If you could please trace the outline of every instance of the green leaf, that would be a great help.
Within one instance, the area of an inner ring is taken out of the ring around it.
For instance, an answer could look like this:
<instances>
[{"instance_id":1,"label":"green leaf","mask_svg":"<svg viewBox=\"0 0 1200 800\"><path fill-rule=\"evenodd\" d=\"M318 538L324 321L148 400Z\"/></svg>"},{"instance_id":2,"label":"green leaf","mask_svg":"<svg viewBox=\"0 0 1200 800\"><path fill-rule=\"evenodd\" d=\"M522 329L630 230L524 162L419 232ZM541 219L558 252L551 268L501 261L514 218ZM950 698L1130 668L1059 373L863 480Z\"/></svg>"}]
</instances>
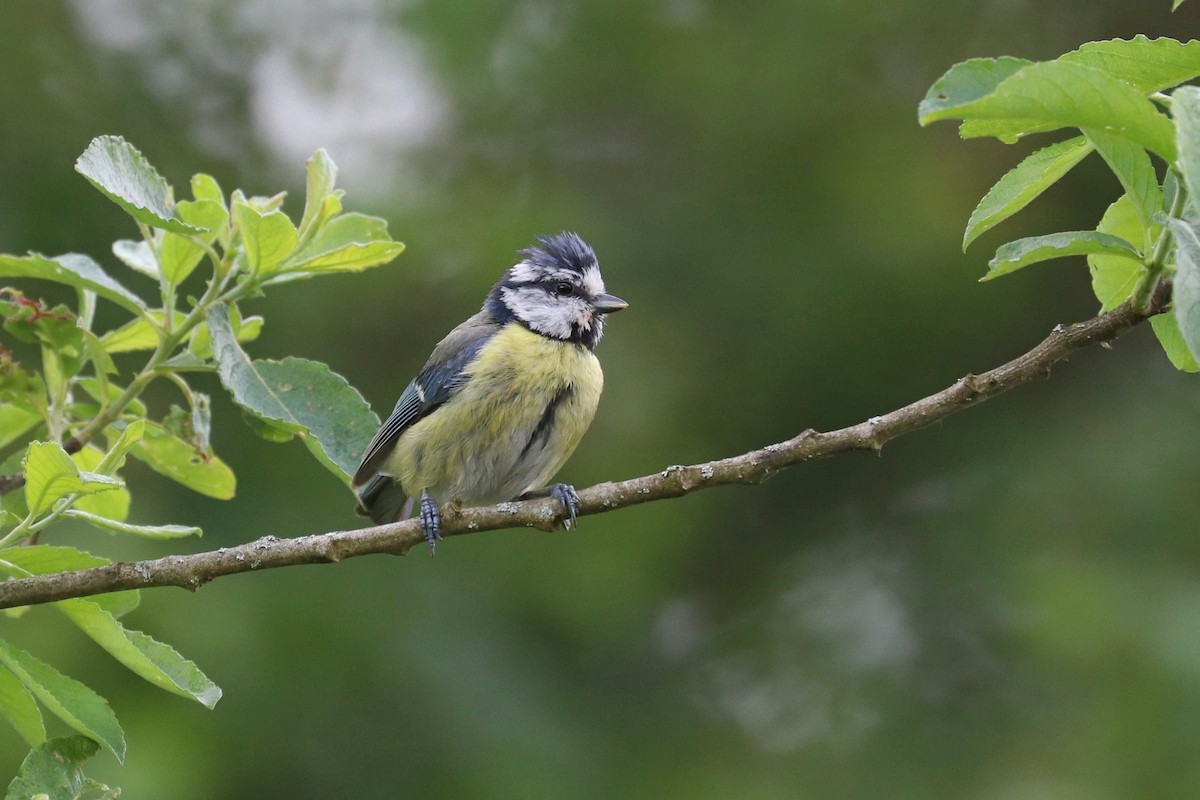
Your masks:
<instances>
[{"instance_id":1,"label":"green leaf","mask_svg":"<svg viewBox=\"0 0 1200 800\"><path fill-rule=\"evenodd\" d=\"M5 668L0 668L0 712L13 726L26 742L32 746L37 746L45 740L45 733L42 715L33 697L12 672Z\"/></svg>"},{"instance_id":2,"label":"green leaf","mask_svg":"<svg viewBox=\"0 0 1200 800\"><path fill-rule=\"evenodd\" d=\"M1176 90L1172 96L1172 108L1179 152L1178 166L1183 176L1188 195L1188 201L1193 208L1200 208L1200 88L1193 86L1184 86Z\"/></svg>"},{"instance_id":3,"label":"green leaf","mask_svg":"<svg viewBox=\"0 0 1200 800\"><path fill-rule=\"evenodd\" d=\"M1007 56L998 58L977 58L955 64L933 84L919 106L918 113L920 124L925 125L932 121L931 115L974 101L991 94L1005 79L1035 62Z\"/></svg>"},{"instance_id":4,"label":"green leaf","mask_svg":"<svg viewBox=\"0 0 1200 800\"><path fill-rule=\"evenodd\" d=\"M197 527L169 524L165 525L144 525L132 524L118 521L75 509L65 511L62 516L86 522L101 530L117 534L128 535L157 540L164 540L182 538L193 535L202 537L202 530Z\"/></svg>"},{"instance_id":5,"label":"green leaf","mask_svg":"<svg viewBox=\"0 0 1200 800\"><path fill-rule=\"evenodd\" d=\"M1162 209L1163 199L1156 172L1146 151L1128 140L1099 130L1087 129L1084 133L1117 177L1129 198L1144 228L1148 231L1155 215ZM1138 243L1144 251L1151 247L1151 242L1144 240Z\"/></svg>"},{"instance_id":6,"label":"green leaf","mask_svg":"<svg viewBox=\"0 0 1200 800\"><path fill-rule=\"evenodd\" d=\"M327 219L340 211L340 202L336 202L336 210L331 209L333 204L326 204L327 199L334 195L334 187L338 169L324 148L317 151L306 163L307 178L305 207L299 230L300 236L305 239ZM340 192L334 199L340 201Z\"/></svg>"},{"instance_id":7,"label":"green leaf","mask_svg":"<svg viewBox=\"0 0 1200 800\"><path fill-rule=\"evenodd\" d=\"M112 251L115 256L129 267L156 280L160 277L159 267L151 247L146 241L122 239L114 242L112 246Z\"/></svg>"},{"instance_id":8,"label":"green leaf","mask_svg":"<svg viewBox=\"0 0 1200 800\"><path fill-rule=\"evenodd\" d=\"M989 137L993 137L1005 143L1010 144L1016 143L1019 139L1027 135L1055 130L1059 126L1030 119L1005 119L970 119L962 122L959 129L961 138L966 139Z\"/></svg>"},{"instance_id":9,"label":"green leaf","mask_svg":"<svg viewBox=\"0 0 1200 800\"><path fill-rule=\"evenodd\" d=\"M204 173L197 173L192 178L190 182L193 197L197 200L208 200L224 206L224 194L214 177Z\"/></svg>"},{"instance_id":10,"label":"green leaf","mask_svg":"<svg viewBox=\"0 0 1200 800\"><path fill-rule=\"evenodd\" d=\"M981 280L989 280L1038 262L1056 258L1099 253L1111 255L1124 255L1130 258L1141 259L1138 250L1128 242L1118 237L1094 231L1071 231L1020 239L1001 246L989 264L989 273Z\"/></svg>"},{"instance_id":11,"label":"green leaf","mask_svg":"<svg viewBox=\"0 0 1200 800\"><path fill-rule=\"evenodd\" d=\"M1071 63L1047 62L1024 66L1000 82L990 93L965 102L954 102L958 97L947 95L947 100L925 108L921 117L922 124L944 119L1019 121L1029 121L1055 128L1070 127L1099 129L1132 141L1161 156L1169 163L1174 161L1176 155L1173 129L1170 121L1137 89L1096 69Z\"/></svg>"},{"instance_id":12,"label":"green leaf","mask_svg":"<svg viewBox=\"0 0 1200 800\"><path fill-rule=\"evenodd\" d=\"M0 571L13 578L17 578L93 568L109 565L112 561L70 547L42 545L8 548L0 552ZM91 596L89 599L117 617L121 617L134 609L141 603L139 590L123 590Z\"/></svg>"},{"instance_id":13,"label":"green leaf","mask_svg":"<svg viewBox=\"0 0 1200 800\"><path fill-rule=\"evenodd\" d=\"M963 240L963 251L980 235L1021 210L1062 177L1094 149L1084 137L1075 137L1034 152L1001 178L987 193L971 215Z\"/></svg>"},{"instance_id":14,"label":"green leaf","mask_svg":"<svg viewBox=\"0 0 1200 800\"><path fill-rule=\"evenodd\" d=\"M30 510L37 515L45 514L61 497L71 494L87 495L123 487L123 482L117 479L92 473L82 473L58 442L35 442L30 444L23 466L26 483L24 488L26 502Z\"/></svg>"},{"instance_id":15,"label":"green leaf","mask_svg":"<svg viewBox=\"0 0 1200 800\"><path fill-rule=\"evenodd\" d=\"M194 446L170 434L157 424L147 422L144 438L130 453L160 474L173 480L200 494L218 499L230 499L235 495L236 479L231 469L216 455L197 452Z\"/></svg>"},{"instance_id":16,"label":"green leaf","mask_svg":"<svg viewBox=\"0 0 1200 800\"><path fill-rule=\"evenodd\" d=\"M1167 312L1151 317L1150 322L1156 337L1173 366L1181 371L1191 373L1200 372L1200 365L1190 351L1182 335L1174 310L1170 308Z\"/></svg>"},{"instance_id":17,"label":"green leaf","mask_svg":"<svg viewBox=\"0 0 1200 800\"><path fill-rule=\"evenodd\" d=\"M209 311L208 318L220 380L241 407L275 424L306 432L305 443L324 465L346 482L355 470L367 443L378 428L379 420L357 390L323 364L290 357L281 361L250 361L234 339L226 307L218 306Z\"/></svg>"},{"instance_id":18,"label":"green leaf","mask_svg":"<svg viewBox=\"0 0 1200 800\"><path fill-rule=\"evenodd\" d=\"M1200 42L1192 41L1184 43L1168 38L1151 39L1139 34L1131 40L1116 39L1086 43L1076 50L1059 57L1057 61L1078 64L1100 70L1135 87L1145 95L1169 88L1200 75Z\"/></svg>"},{"instance_id":19,"label":"green leaf","mask_svg":"<svg viewBox=\"0 0 1200 800\"><path fill-rule=\"evenodd\" d=\"M1132 259L1125 255L1088 254L1087 258L1094 292L1101 303L1101 313L1106 312L1124 303L1148 273L1141 259ZM1155 224L1148 230L1140 219L1133 202L1128 195L1123 195L1107 209L1097 227L1098 232L1114 235L1127 241L1141 241L1156 238L1161 227Z\"/></svg>"},{"instance_id":20,"label":"green leaf","mask_svg":"<svg viewBox=\"0 0 1200 800\"><path fill-rule=\"evenodd\" d=\"M181 234L196 234L204 229L186 223L177 217L172 209L170 188L166 181L139 151L121 137L108 135L95 138L76 162L75 169L105 195L137 220L147 225Z\"/></svg>"},{"instance_id":21,"label":"green leaf","mask_svg":"<svg viewBox=\"0 0 1200 800\"><path fill-rule=\"evenodd\" d=\"M1174 0L1172 7L1172 11L1174 11L1180 7L1185 0Z\"/></svg>"},{"instance_id":22,"label":"green leaf","mask_svg":"<svg viewBox=\"0 0 1200 800\"><path fill-rule=\"evenodd\" d=\"M1174 313L1182 336L1195 359L1200 353L1200 233L1194 224L1178 219L1169 219L1168 223L1176 243L1176 271L1173 290Z\"/></svg>"},{"instance_id":23,"label":"green leaf","mask_svg":"<svg viewBox=\"0 0 1200 800\"><path fill-rule=\"evenodd\" d=\"M383 264L393 259L405 249L402 243L392 241L387 232L387 223L383 219L363 214L351 213L336 217L326 223L303 248L284 263L282 269L287 272L323 272L356 271Z\"/></svg>"},{"instance_id":24,"label":"green leaf","mask_svg":"<svg viewBox=\"0 0 1200 800\"><path fill-rule=\"evenodd\" d=\"M100 340L109 353L117 353L150 350L156 349L160 342L160 333L163 316L161 309L148 312L147 317L138 317L121 326L105 333ZM182 321L184 315L178 312L174 315L176 322Z\"/></svg>"},{"instance_id":25,"label":"green leaf","mask_svg":"<svg viewBox=\"0 0 1200 800\"><path fill-rule=\"evenodd\" d=\"M107 702L83 684L62 674L52 667L33 656L0 640L0 662L14 673L44 706L74 729L101 743L113 753L119 761L123 761L125 752L124 734Z\"/></svg>"},{"instance_id":26,"label":"green leaf","mask_svg":"<svg viewBox=\"0 0 1200 800\"><path fill-rule=\"evenodd\" d=\"M75 735L48 740L34 748L23 761L16 775L10 783L4 800L80 800L86 791L100 786L84 776L81 765L99 751L99 744L84 736Z\"/></svg>"},{"instance_id":27,"label":"green leaf","mask_svg":"<svg viewBox=\"0 0 1200 800\"><path fill-rule=\"evenodd\" d=\"M121 432L116 442L112 444L100 463L91 468L96 472L106 475L112 475L124 465L125 457L134 446L143 439L146 421L140 419L129 423Z\"/></svg>"},{"instance_id":28,"label":"green leaf","mask_svg":"<svg viewBox=\"0 0 1200 800\"><path fill-rule=\"evenodd\" d=\"M228 213L222 204L210 200L180 201L174 210L179 218L206 231L186 236L164 231L161 238L160 253L162 274L171 284L177 284L186 279L205 256L206 251L200 243L209 244L216 240L219 231L228 221Z\"/></svg>"},{"instance_id":29,"label":"green leaf","mask_svg":"<svg viewBox=\"0 0 1200 800\"><path fill-rule=\"evenodd\" d=\"M128 515L131 503L130 492L124 487L80 497L74 502L73 507L83 511L120 521L124 520ZM84 475L91 472L103 475L112 474L101 467L106 455L98 448L90 444L70 456L72 460Z\"/></svg>"},{"instance_id":30,"label":"green leaf","mask_svg":"<svg viewBox=\"0 0 1200 800\"><path fill-rule=\"evenodd\" d=\"M96 378L79 378L75 385L82 389L98 403L108 404L118 399L124 393L124 388L111 382L104 384ZM126 411L133 416L144 416L147 412L145 405L141 401L134 399L126 407Z\"/></svg>"},{"instance_id":31,"label":"green leaf","mask_svg":"<svg viewBox=\"0 0 1200 800\"><path fill-rule=\"evenodd\" d=\"M33 252L24 257L0 254L0 278L30 278L47 280L93 291L98 295L122 306L135 314L140 314L146 307L144 301L106 274L100 266L88 256L77 254L66 254L49 258Z\"/></svg>"},{"instance_id":32,"label":"green leaf","mask_svg":"<svg viewBox=\"0 0 1200 800\"><path fill-rule=\"evenodd\" d=\"M0 405L0 448L17 439L27 432L41 420L41 416L36 413L23 409L13 404Z\"/></svg>"},{"instance_id":33,"label":"green leaf","mask_svg":"<svg viewBox=\"0 0 1200 800\"><path fill-rule=\"evenodd\" d=\"M171 647L157 641L143 633L125 628L110 614L95 603L80 599L68 599L54 604L86 634L125 666L149 682L169 692L194 699L211 709L221 697L222 691L205 676L193 662L184 658Z\"/></svg>"},{"instance_id":34,"label":"green leaf","mask_svg":"<svg viewBox=\"0 0 1200 800\"><path fill-rule=\"evenodd\" d=\"M289 218L279 210L264 214L247 204L239 202L234 205L234 216L241 234L244 251L252 270L260 275L267 275L275 271L280 263L295 250L298 240L297 230Z\"/></svg>"}]
</instances>

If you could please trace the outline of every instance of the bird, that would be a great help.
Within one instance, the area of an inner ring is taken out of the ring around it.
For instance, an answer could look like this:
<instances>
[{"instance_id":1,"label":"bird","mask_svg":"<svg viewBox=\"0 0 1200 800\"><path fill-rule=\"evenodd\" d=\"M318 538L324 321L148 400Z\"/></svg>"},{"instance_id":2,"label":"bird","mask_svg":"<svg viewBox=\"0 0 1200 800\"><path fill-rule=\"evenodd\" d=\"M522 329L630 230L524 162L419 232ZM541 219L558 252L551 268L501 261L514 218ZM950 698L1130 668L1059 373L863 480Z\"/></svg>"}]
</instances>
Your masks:
<instances>
[{"instance_id":1,"label":"bird","mask_svg":"<svg viewBox=\"0 0 1200 800\"><path fill-rule=\"evenodd\" d=\"M594 351L602 337L607 315L628 308L628 302L607 292L594 251L577 233L565 231L536 237L537 244L517 251L520 260L506 271L489 292L480 311L455 328L436 345L423 368L401 394L393 410L368 445L352 481L360 512L379 524L409 518L417 501L421 528L432 554L441 535L441 506L450 502L474 506L535 497L555 497L563 506L562 525L569 530L576 521L579 498L574 486L550 481L575 450L594 417L603 387L603 373Z\"/></svg>"}]
</instances>

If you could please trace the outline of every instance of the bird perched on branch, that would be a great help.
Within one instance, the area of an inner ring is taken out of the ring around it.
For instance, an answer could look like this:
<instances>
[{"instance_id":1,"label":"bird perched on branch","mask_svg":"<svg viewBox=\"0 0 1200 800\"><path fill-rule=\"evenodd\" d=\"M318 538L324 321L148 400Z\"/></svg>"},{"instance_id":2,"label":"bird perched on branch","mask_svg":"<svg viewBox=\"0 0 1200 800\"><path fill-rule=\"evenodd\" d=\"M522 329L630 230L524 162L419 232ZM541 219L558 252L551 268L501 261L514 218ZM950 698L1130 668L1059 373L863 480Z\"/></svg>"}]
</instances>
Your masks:
<instances>
[{"instance_id":1,"label":"bird perched on branch","mask_svg":"<svg viewBox=\"0 0 1200 800\"><path fill-rule=\"evenodd\" d=\"M521 260L494 285L480 311L457 327L438 344L422 370L401 395L393 411L369 445L352 482L363 512L379 524L408 517L418 499L421 525L432 552L440 535L440 504L455 501L471 506L548 495L562 502L566 528L575 522L578 498L574 487L560 483L547 485L575 449L592 420L602 391L603 375L594 350L602 335L606 315L627 308L626 301L607 293L594 252L576 233L565 232L538 238L539 245L518 251Z\"/></svg>"}]
</instances>

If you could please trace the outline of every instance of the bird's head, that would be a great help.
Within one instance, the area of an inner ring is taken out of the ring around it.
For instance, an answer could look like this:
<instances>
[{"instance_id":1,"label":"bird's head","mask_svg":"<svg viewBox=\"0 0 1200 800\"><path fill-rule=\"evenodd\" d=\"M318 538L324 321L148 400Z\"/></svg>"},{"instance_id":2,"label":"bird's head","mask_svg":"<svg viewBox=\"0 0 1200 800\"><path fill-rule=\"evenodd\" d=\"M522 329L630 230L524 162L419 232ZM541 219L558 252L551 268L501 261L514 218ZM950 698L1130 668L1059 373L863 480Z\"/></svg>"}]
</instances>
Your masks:
<instances>
[{"instance_id":1,"label":"bird's head","mask_svg":"<svg viewBox=\"0 0 1200 800\"><path fill-rule=\"evenodd\" d=\"M563 232L556 235L536 237L540 245L517 251L522 260L508 270L491 291L485 306L502 322L514 320L541 335L594 348L602 336L605 315L626 308L628 304L616 296L606 293L598 262L592 249L575 233Z\"/></svg>"}]
</instances>

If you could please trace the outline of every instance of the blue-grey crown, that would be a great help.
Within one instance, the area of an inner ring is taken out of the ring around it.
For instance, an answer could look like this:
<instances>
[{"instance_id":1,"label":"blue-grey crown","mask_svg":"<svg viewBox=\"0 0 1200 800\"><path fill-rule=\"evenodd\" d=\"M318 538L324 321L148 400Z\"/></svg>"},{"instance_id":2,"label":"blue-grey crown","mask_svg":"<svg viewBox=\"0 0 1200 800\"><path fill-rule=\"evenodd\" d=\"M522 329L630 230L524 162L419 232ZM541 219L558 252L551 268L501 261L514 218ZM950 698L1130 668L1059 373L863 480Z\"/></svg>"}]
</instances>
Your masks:
<instances>
[{"instance_id":1,"label":"blue-grey crown","mask_svg":"<svg viewBox=\"0 0 1200 800\"><path fill-rule=\"evenodd\" d=\"M519 250L518 255L531 264L548 271L567 269L582 274L586 268L596 266L597 260L592 248L575 233L564 231L554 235L536 237L540 245Z\"/></svg>"}]
</instances>

